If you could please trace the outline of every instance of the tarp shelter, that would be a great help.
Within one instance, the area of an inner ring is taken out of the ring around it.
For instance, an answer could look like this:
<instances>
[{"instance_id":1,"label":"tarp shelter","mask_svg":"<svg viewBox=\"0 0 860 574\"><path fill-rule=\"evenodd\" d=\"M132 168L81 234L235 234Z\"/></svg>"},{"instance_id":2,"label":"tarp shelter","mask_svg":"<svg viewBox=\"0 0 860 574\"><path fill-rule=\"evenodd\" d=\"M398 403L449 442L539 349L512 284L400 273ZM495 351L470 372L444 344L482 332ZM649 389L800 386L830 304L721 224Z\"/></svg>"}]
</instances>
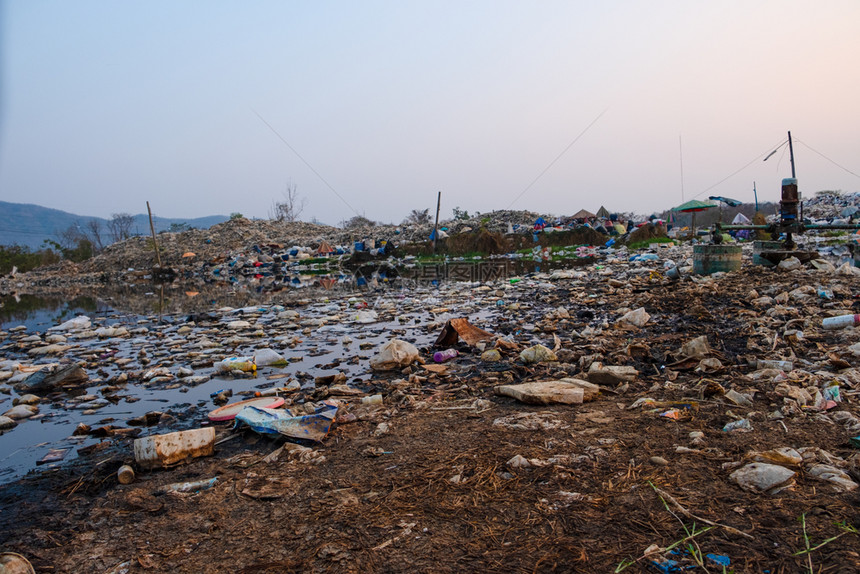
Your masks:
<instances>
[{"instance_id":1,"label":"tarp shelter","mask_svg":"<svg viewBox=\"0 0 860 574\"><path fill-rule=\"evenodd\" d=\"M717 205L710 202L705 202L694 199L684 203L681 205L671 209L672 212L681 213L692 213L691 229L692 228L693 237L695 237L695 215L696 213L717 207Z\"/></svg>"},{"instance_id":2,"label":"tarp shelter","mask_svg":"<svg viewBox=\"0 0 860 574\"><path fill-rule=\"evenodd\" d=\"M590 219L598 216L584 209L582 209L570 217L573 219Z\"/></svg>"},{"instance_id":3,"label":"tarp shelter","mask_svg":"<svg viewBox=\"0 0 860 574\"><path fill-rule=\"evenodd\" d=\"M327 241L323 240L317 250L317 255L329 255L335 252L335 250Z\"/></svg>"},{"instance_id":4,"label":"tarp shelter","mask_svg":"<svg viewBox=\"0 0 860 574\"><path fill-rule=\"evenodd\" d=\"M732 225L746 225L751 223L750 219L742 213L738 213L732 221Z\"/></svg>"},{"instance_id":5,"label":"tarp shelter","mask_svg":"<svg viewBox=\"0 0 860 574\"><path fill-rule=\"evenodd\" d=\"M709 200L721 202L731 207L736 207L742 205L741 201L730 198L719 196L709 196Z\"/></svg>"},{"instance_id":6,"label":"tarp shelter","mask_svg":"<svg viewBox=\"0 0 860 574\"><path fill-rule=\"evenodd\" d=\"M722 204L725 204L730 207L737 207L743 204L741 201L721 196L709 196L709 200L715 201L719 202L720 211L719 218L719 222L722 223Z\"/></svg>"},{"instance_id":7,"label":"tarp shelter","mask_svg":"<svg viewBox=\"0 0 860 574\"><path fill-rule=\"evenodd\" d=\"M603 206L601 206L596 215L597 217L604 218L610 218L611 216L610 212Z\"/></svg>"}]
</instances>

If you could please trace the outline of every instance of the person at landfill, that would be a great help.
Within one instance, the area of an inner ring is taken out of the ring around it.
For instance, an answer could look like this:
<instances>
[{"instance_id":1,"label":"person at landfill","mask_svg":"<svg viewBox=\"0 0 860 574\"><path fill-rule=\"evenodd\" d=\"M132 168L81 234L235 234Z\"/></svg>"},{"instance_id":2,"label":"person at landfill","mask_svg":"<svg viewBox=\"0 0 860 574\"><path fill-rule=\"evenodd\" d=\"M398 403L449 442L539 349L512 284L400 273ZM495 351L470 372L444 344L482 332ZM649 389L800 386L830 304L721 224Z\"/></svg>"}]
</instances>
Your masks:
<instances>
[{"instance_id":1,"label":"person at landfill","mask_svg":"<svg viewBox=\"0 0 860 574\"><path fill-rule=\"evenodd\" d=\"M386 240L383 245L381 252L383 254L387 256L391 255L395 249L396 247L390 240Z\"/></svg>"}]
</instances>

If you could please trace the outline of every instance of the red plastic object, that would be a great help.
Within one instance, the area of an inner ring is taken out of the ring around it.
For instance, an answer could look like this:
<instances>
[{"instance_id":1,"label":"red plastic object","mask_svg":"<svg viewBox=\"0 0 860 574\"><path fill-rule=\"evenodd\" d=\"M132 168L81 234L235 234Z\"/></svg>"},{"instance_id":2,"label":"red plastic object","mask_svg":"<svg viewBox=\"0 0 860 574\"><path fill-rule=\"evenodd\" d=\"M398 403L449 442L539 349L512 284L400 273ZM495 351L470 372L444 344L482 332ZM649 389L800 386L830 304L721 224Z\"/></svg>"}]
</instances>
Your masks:
<instances>
[{"instance_id":1,"label":"red plastic object","mask_svg":"<svg viewBox=\"0 0 860 574\"><path fill-rule=\"evenodd\" d=\"M209 420L215 422L220 422L233 420L240 411L247 406L254 406L260 408L277 408L283 405L285 401L283 397L257 397L226 405L212 411L208 416Z\"/></svg>"}]
</instances>

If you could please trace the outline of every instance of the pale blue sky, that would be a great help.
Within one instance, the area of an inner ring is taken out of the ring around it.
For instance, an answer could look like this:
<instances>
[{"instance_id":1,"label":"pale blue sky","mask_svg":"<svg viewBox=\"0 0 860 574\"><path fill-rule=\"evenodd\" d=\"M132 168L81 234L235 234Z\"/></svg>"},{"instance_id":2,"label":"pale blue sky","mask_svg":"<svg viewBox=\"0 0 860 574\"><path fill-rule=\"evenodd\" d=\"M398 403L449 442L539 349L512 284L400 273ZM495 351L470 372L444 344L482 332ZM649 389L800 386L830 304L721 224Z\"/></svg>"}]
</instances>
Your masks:
<instances>
[{"instance_id":1,"label":"pale blue sky","mask_svg":"<svg viewBox=\"0 0 860 574\"><path fill-rule=\"evenodd\" d=\"M860 190L860 178L824 159L806 145L858 175L860 171L860 1L563 1L163 1L5 0L1 13L2 100L0 104L0 200L45 205L84 215L143 212L148 199L159 216L189 217L236 212L264 218L290 180L308 201L302 216L336 224L357 212L377 221L400 222L412 208L435 208L436 191L442 190L443 218L457 205L471 212L510 208L569 214L582 208L645 213L677 205L682 201L681 149L684 199L718 194L752 202L754 180L761 200L777 200L781 178L791 175L787 154L754 162L793 131L800 189L808 195L822 189ZM311 167L313 171L268 128L258 112ZM581 133L579 140L535 182L548 165Z\"/></svg>"}]
</instances>

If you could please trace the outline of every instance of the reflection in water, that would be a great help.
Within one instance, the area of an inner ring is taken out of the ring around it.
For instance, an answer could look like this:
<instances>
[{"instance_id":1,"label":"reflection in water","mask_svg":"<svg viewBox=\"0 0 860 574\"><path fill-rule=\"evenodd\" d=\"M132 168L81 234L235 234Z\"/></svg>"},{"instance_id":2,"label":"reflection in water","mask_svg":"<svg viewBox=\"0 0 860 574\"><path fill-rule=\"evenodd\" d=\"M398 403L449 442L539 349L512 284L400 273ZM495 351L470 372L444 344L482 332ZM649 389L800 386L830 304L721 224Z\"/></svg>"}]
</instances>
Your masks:
<instances>
[{"instance_id":1,"label":"reflection in water","mask_svg":"<svg viewBox=\"0 0 860 574\"><path fill-rule=\"evenodd\" d=\"M91 317L94 329L118 323L136 332L125 338L70 338L74 348L65 352L61 360L84 361L91 381L76 393L47 395L40 405L40 418L28 420L0 437L0 482L11 480L29 470L52 448L70 448L67 460L75 458L78 448L93 446L101 439L73 434L78 423L125 426L128 419L161 409L180 424L197 425L213 406L211 395L227 389L238 396L278 385L269 375L279 375L276 381L296 380L313 387L315 377L341 372L357 387L369 382L366 363L373 351L397 333L420 346L430 345L439 333L424 330L430 316L416 296L432 296L435 286L422 290L424 280L429 285L453 281L494 281L540 270L570 267L572 263L498 260L448 263L441 265L392 269L389 264L364 264L347 275L318 276L297 274L268 289L259 281L180 282L114 286L83 296L8 296L0 299L0 331L25 324L28 332L6 334L1 358L30 363L46 361L29 357L19 340L38 334L80 313ZM266 367L253 378L235 378L216 375L212 362L228 356L251 356L257 349L269 346L282 353L290 363L276 371ZM229 345L218 345L217 354L203 353L195 344L231 334L223 328L228 320L254 317L265 337L238 338ZM389 311L377 322L366 326L350 319L358 305L382 299L375 288L389 285ZM486 309L473 302L458 307L458 311L485 320L503 311L494 304ZM306 329L296 331L277 316L288 307L297 307ZM159 384L143 379L144 368L170 367L172 377ZM203 380L189 384L174 377L180 367L188 367ZM0 393L0 413L9 408L17 392ZM193 330L181 335L178 330L195 313ZM87 400L76 404L74 394L86 393ZM148 434L167 431L154 426L143 431ZM222 307L233 307L235 311L211 311ZM98 408L79 407L100 401ZM367 296L366 302L346 298ZM119 381L135 372L129 383Z\"/></svg>"},{"instance_id":2,"label":"reflection in water","mask_svg":"<svg viewBox=\"0 0 860 574\"><path fill-rule=\"evenodd\" d=\"M39 328L47 321L49 326L73 317L78 314L83 313L95 314L107 311L108 307L98 302L95 297L87 296L78 296L70 299L59 297L45 297L23 294L25 295L12 295L0 298L0 330L23 324L31 328Z\"/></svg>"}]
</instances>

